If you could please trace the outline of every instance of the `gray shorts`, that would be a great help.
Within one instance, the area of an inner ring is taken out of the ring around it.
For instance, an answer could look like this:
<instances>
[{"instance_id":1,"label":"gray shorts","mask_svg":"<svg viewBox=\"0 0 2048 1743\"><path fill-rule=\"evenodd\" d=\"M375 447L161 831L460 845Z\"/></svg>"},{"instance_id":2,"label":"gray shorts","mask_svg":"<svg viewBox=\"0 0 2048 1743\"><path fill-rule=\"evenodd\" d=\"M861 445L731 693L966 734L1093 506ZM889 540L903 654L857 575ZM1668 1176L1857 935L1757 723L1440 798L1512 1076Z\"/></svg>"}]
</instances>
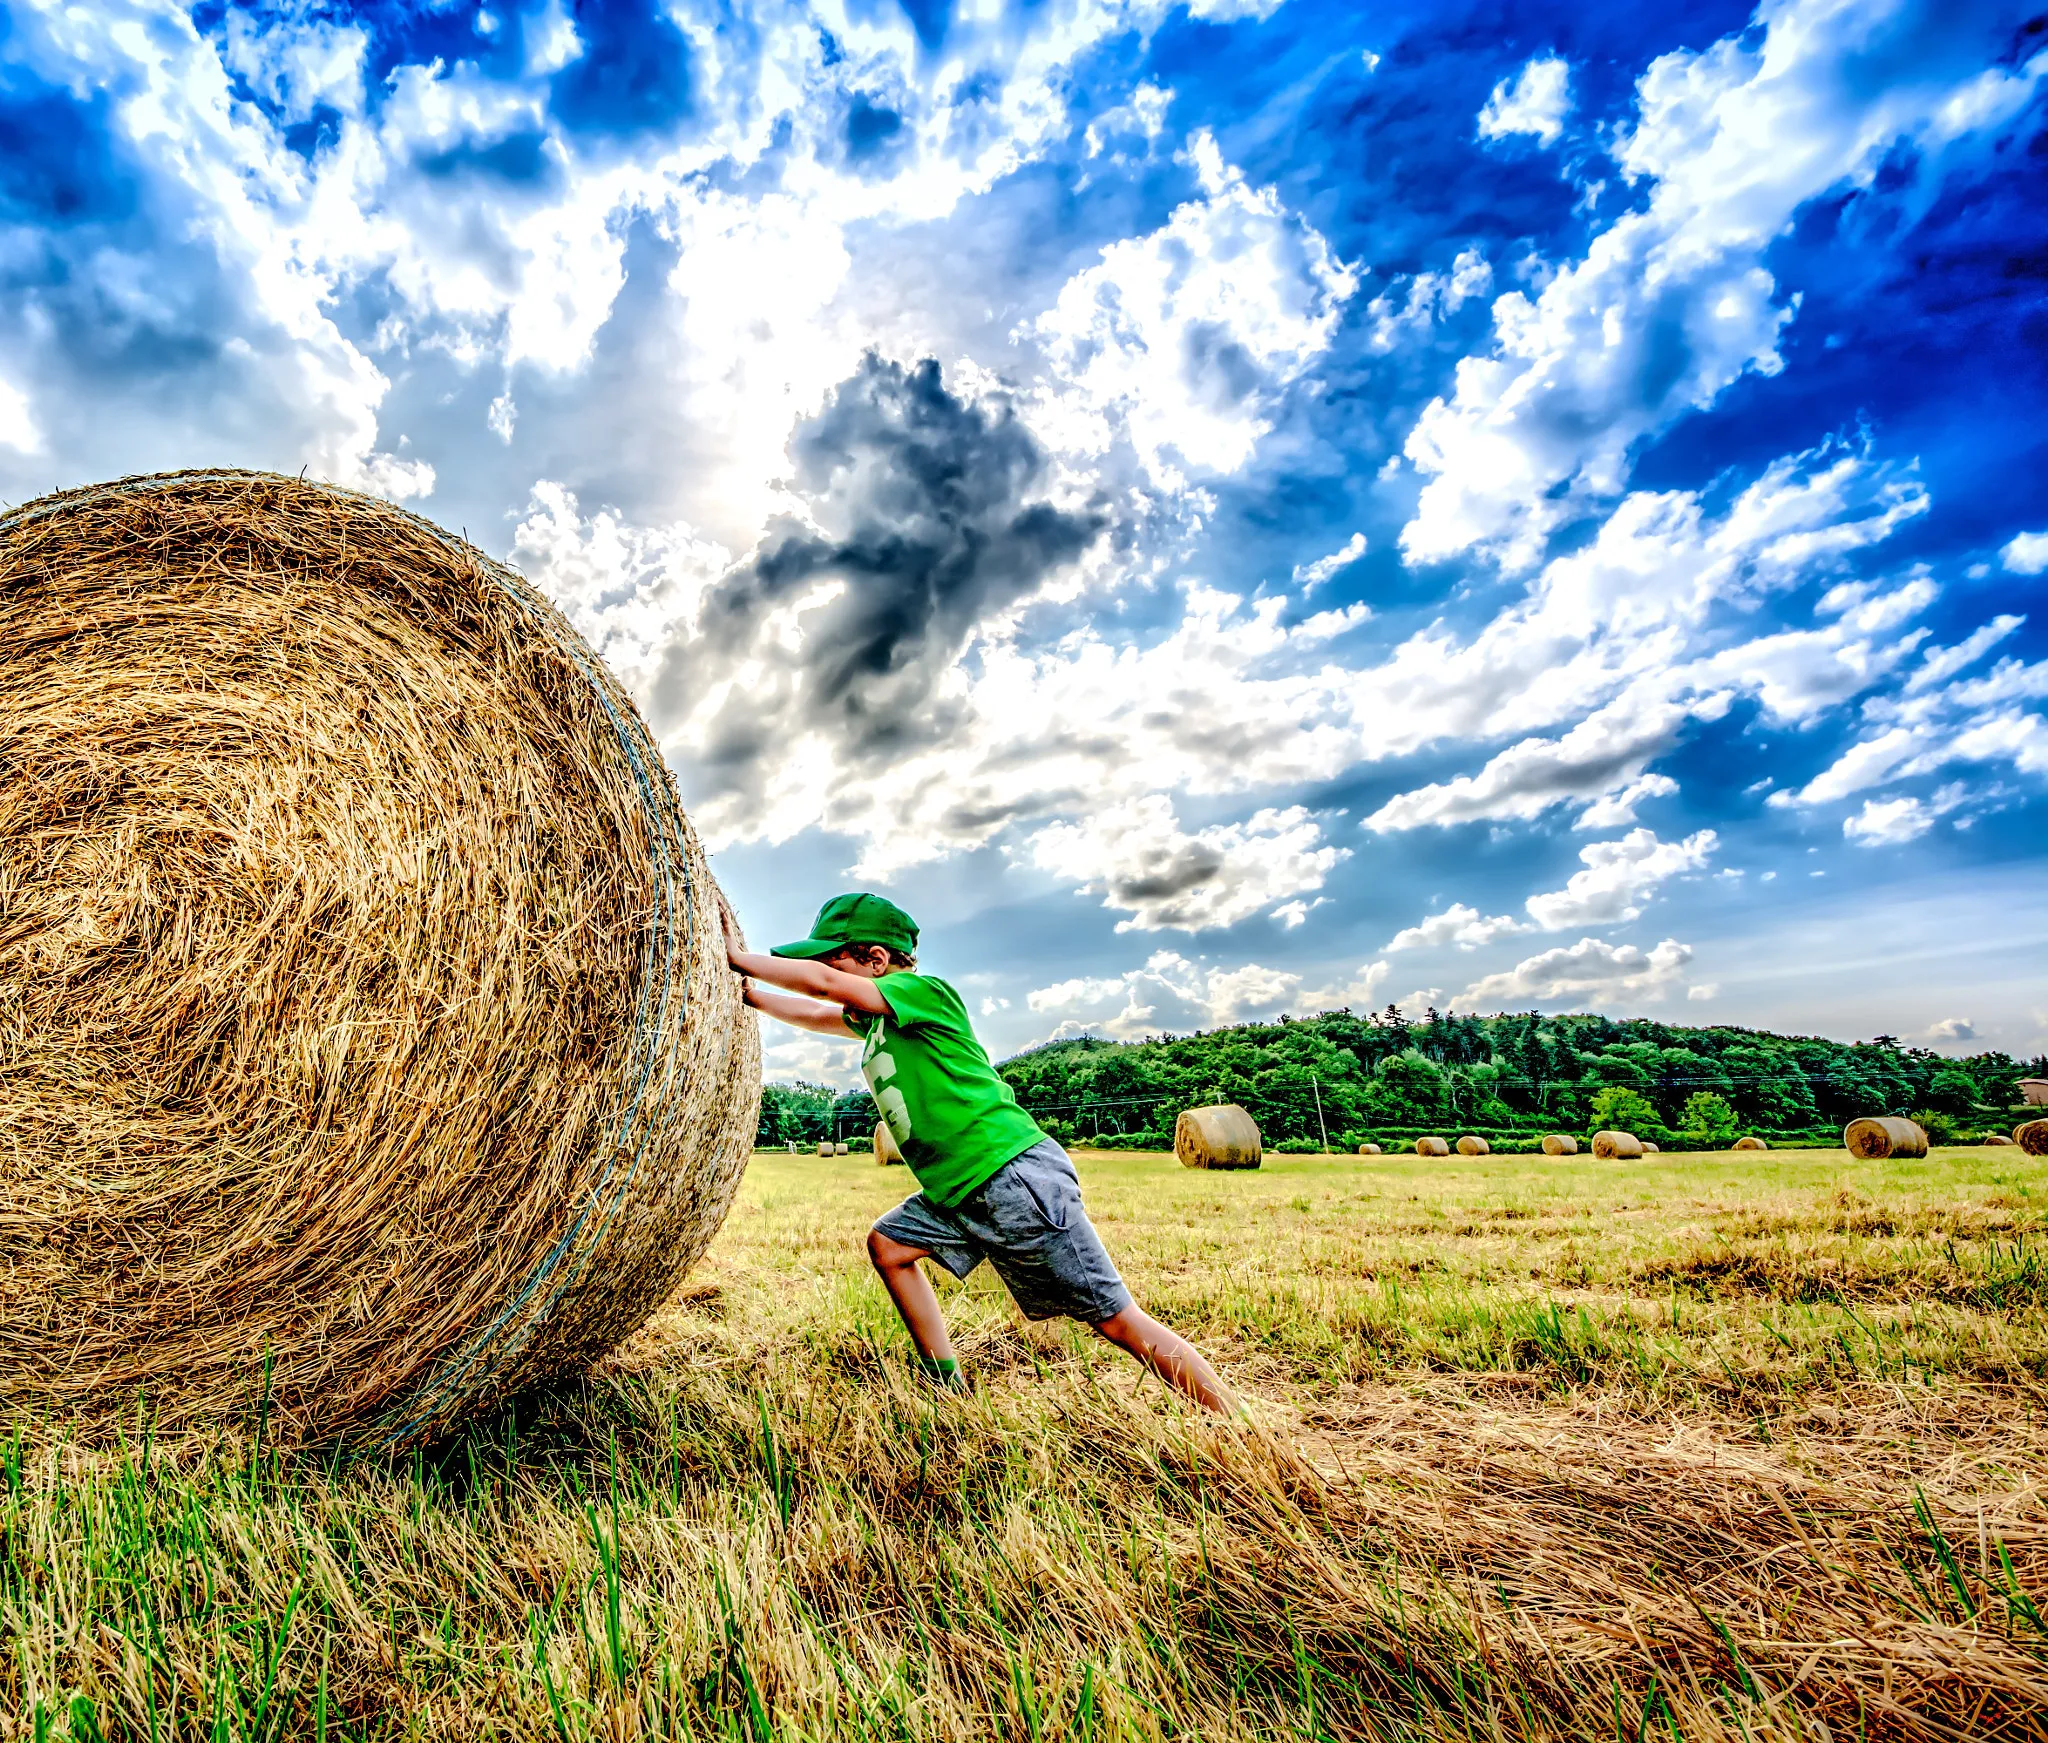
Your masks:
<instances>
[{"instance_id":1,"label":"gray shorts","mask_svg":"<svg viewBox=\"0 0 2048 1743\"><path fill-rule=\"evenodd\" d=\"M1092 1326L1113 1318L1133 1300L1086 1214L1072 1160L1058 1143L1049 1138L1018 1155L958 1205L948 1208L920 1192L886 1213L872 1226L891 1240L927 1251L956 1278L965 1279L986 1258L1028 1318L1040 1320L1064 1315Z\"/></svg>"}]
</instances>

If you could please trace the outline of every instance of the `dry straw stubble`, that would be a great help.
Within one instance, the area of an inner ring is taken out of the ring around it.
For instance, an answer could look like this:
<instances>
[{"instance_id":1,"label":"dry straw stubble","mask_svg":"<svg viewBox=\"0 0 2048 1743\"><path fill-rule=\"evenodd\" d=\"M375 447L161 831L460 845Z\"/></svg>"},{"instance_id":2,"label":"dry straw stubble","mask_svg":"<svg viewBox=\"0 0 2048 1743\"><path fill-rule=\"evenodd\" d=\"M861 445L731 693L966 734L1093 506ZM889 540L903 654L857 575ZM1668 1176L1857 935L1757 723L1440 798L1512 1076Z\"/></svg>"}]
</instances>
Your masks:
<instances>
[{"instance_id":1,"label":"dry straw stubble","mask_svg":"<svg viewBox=\"0 0 2048 1743\"><path fill-rule=\"evenodd\" d=\"M482 1401L593 1359L643 1322L718 1229L748 1155L758 1102L758 1036L722 958L718 893L653 742L629 701L559 613L521 578L417 516L353 493L261 473L201 472L141 478L41 499L0 517L0 1148L0 1403L93 1426L132 1416L138 1393L169 1427L213 1422L262 1404L274 1434L407 1441L442 1433Z\"/></svg>"}]
</instances>

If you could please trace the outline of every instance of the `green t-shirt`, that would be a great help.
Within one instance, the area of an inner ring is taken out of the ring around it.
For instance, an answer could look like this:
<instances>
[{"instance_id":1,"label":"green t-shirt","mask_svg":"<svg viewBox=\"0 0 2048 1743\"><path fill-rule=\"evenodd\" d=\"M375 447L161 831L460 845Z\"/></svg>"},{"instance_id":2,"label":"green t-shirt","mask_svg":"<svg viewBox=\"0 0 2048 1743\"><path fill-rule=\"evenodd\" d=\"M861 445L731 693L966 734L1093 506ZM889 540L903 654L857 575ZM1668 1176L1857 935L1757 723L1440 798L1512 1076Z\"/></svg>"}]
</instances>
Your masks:
<instances>
[{"instance_id":1,"label":"green t-shirt","mask_svg":"<svg viewBox=\"0 0 2048 1743\"><path fill-rule=\"evenodd\" d=\"M923 1190L942 1205L952 1206L1046 1136L1015 1099L974 1034L962 999L947 982L932 976L898 970L877 983L891 1014L882 1017L848 1009L845 1020L865 1041L861 1068L881 1113Z\"/></svg>"}]
</instances>

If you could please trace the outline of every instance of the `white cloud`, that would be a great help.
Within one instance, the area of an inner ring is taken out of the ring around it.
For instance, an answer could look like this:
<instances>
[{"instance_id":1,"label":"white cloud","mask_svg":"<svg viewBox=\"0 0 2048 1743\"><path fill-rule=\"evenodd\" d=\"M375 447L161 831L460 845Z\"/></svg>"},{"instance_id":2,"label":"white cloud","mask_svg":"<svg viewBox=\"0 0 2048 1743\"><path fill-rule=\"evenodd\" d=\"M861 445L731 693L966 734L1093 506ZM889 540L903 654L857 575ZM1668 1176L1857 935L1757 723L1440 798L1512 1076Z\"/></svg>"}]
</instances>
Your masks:
<instances>
[{"instance_id":1,"label":"white cloud","mask_svg":"<svg viewBox=\"0 0 2048 1743\"><path fill-rule=\"evenodd\" d=\"M1354 532L1343 547L1308 564L1296 566L1292 576L1294 583L1305 591L1320 585L1362 557L1367 550L1367 538L1362 532Z\"/></svg>"},{"instance_id":2,"label":"white cloud","mask_svg":"<svg viewBox=\"0 0 2048 1743\"><path fill-rule=\"evenodd\" d=\"M1117 977L1074 977L1030 992L1025 1003L1032 1012L1058 1018L1052 1037L1091 1031L1129 1040L1153 1032L1189 1030L1276 1016L1284 1012L1307 1014L1326 1009L1369 1006L1389 973L1385 962L1365 963L1345 981L1309 987L1300 974L1250 963L1227 969L1192 960L1170 949L1155 952L1142 966Z\"/></svg>"},{"instance_id":3,"label":"white cloud","mask_svg":"<svg viewBox=\"0 0 2048 1743\"><path fill-rule=\"evenodd\" d=\"M1272 398L1326 350L1357 279L1314 229L1284 211L1274 190L1252 188L1203 131L1189 145L1203 195L1178 207L1158 232L1110 244L1097 264L1069 278L1050 310L1017 334L1036 339L1067 389L1041 403L1035 421L1055 446L1079 454L1099 454L1124 430L1156 483L1178 486L1183 465L1216 474L1239 470L1270 427Z\"/></svg>"},{"instance_id":4,"label":"white cloud","mask_svg":"<svg viewBox=\"0 0 2048 1743\"><path fill-rule=\"evenodd\" d=\"M1932 1022L1925 1033L1934 1042L1975 1040L1977 1032L1974 1024L1970 1019L1962 1017L1949 1017Z\"/></svg>"},{"instance_id":5,"label":"white cloud","mask_svg":"<svg viewBox=\"0 0 2048 1743\"><path fill-rule=\"evenodd\" d=\"M1383 948L1389 953L1406 949L1439 946L1448 943L1467 950L1489 943L1497 938L1531 930L1528 925L1509 916L1483 917L1478 910L1462 903L1454 903L1449 908L1397 933Z\"/></svg>"},{"instance_id":6,"label":"white cloud","mask_svg":"<svg viewBox=\"0 0 2048 1743\"><path fill-rule=\"evenodd\" d=\"M1659 998L1674 989L1692 953L1690 947L1668 938L1646 953L1634 945L1613 945L1588 937L1569 947L1560 947L1526 958L1511 970L1482 978L1460 996L1459 1005L1504 1008L1523 1001L1553 1002L1585 999L1606 1002L1625 997Z\"/></svg>"},{"instance_id":7,"label":"white cloud","mask_svg":"<svg viewBox=\"0 0 2048 1743\"><path fill-rule=\"evenodd\" d=\"M1688 1001L1703 1002L1717 998L1719 991L1718 983L1704 982L1690 985L1687 990Z\"/></svg>"},{"instance_id":8,"label":"white cloud","mask_svg":"<svg viewBox=\"0 0 2048 1743\"><path fill-rule=\"evenodd\" d=\"M1676 780L1660 774L1646 774L1588 805L1575 821L1574 828L1579 830L1616 827L1636 822L1636 808L1646 800L1672 796L1679 790Z\"/></svg>"},{"instance_id":9,"label":"white cloud","mask_svg":"<svg viewBox=\"0 0 2048 1743\"><path fill-rule=\"evenodd\" d=\"M1672 877L1702 871L1719 844L1715 830L1701 830L1679 842L1661 842L1651 830L1638 827L1620 840L1588 844L1579 854L1585 868L1572 876L1563 889L1531 896L1524 905L1536 924L1547 931L1636 920L1655 889Z\"/></svg>"},{"instance_id":10,"label":"white cloud","mask_svg":"<svg viewBox=\"0 0 2048 1743\"><path fill-rule=\"evenodd\" d=\"M28 455L41 449L42 441L28 398L10 382L0 377L0 444Z\"/></svg>"},{"instance_id":11,"label":"white cloud","mask_svg":"<svg viewBox=\"0 0 2048 1743\"><path fill-rule=\"evenodd\" d=\"M1401 543L1411 562L1436 561L1482 545L1517 567L1535 561L1551 531L1622 491L1635 445L1680 416L1710 404L1745 372L1776 373L1780 329L1791 317L1763 260L1800 205L1833 187L1865 185L1902 137L1934 151L1961 133L1999 128L2022 110L2043 67L1984 70L1969 33L1946 31L1937 9L1895 7L1887 14L1830 0L1791 0L1760 13L1767 30L1659 57L1638 82L1636 127L1617 140L1613 154L1631 182L1648 184L1647 197L1596 236L1584 259L1561 268L1534 298L1513 290L1496 300L1494 350L1461 361L1452 393L1427 407L1406 441L1407 457L1429 477ZM1881 59L1893 82L1875 85L1861 70Z\"/></svg>"},{"instance_id":12,"label":"white cloud","mask_svg":"<svg viewBox=\"0 0 2048 1743\"><path fill-rule=\"evenodd\" d=\"M1549 147L1560 137L1565 119L1572 106L1569 85L1569 62L1552 54L1527 61L1512 81L1504 80L1495 86L1478 117L1478 134L1483 138L1501 138L1519 134L1534 135L1542 146Z\"/></svg>"},{"instance_id":13,"label":"white cloud","mask_svg":"<svg viewBox=\"0 0 2048 1743\"><path fill-rule=\"evenodd\" d=\"M2048 570L2048 531L2016 534L2000 551L2002 565L2010 572L2027 575L2036 575Z\"/></svg>"},{"instance_id":14,"label":"white cloud","mask_svg":"<svg viewBox=\"0 0 2048 1743\"><path fill-rule=\"evenodd\" d=\"M1116 930L1203 930L1231 925L1286 898L1318 889L1347 850L1327 845L1316 818L1299 807L1258 811L1248 821L1183 831L1168 796L1153 793L1098 810L1081 821L1052 823L1032 836L1028 847L1034 864L1104 897L1103 905L1130 913Z\"/></svg>"}]
</instances>

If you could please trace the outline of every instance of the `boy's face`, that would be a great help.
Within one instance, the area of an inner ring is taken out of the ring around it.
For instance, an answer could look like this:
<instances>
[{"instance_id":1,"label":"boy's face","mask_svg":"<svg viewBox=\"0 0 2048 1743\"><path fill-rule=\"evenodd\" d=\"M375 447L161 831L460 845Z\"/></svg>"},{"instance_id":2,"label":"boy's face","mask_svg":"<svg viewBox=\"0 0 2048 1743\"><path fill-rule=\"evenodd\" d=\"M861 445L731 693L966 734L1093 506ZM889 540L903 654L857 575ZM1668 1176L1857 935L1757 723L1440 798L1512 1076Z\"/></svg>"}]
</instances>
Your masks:
<instances>
[{"instance_id":1,"label":"boy's face","mask_svg":"<svg viewBox=\"0 0 2048 1743\"><path fill-rule=\"evenodd\" d=\"M866 978L878 979L888 972L891 966L887 951L879 945L856 945L848 944L824 959L826 965L843 972Z\"/></svg>"}]
</instances>

